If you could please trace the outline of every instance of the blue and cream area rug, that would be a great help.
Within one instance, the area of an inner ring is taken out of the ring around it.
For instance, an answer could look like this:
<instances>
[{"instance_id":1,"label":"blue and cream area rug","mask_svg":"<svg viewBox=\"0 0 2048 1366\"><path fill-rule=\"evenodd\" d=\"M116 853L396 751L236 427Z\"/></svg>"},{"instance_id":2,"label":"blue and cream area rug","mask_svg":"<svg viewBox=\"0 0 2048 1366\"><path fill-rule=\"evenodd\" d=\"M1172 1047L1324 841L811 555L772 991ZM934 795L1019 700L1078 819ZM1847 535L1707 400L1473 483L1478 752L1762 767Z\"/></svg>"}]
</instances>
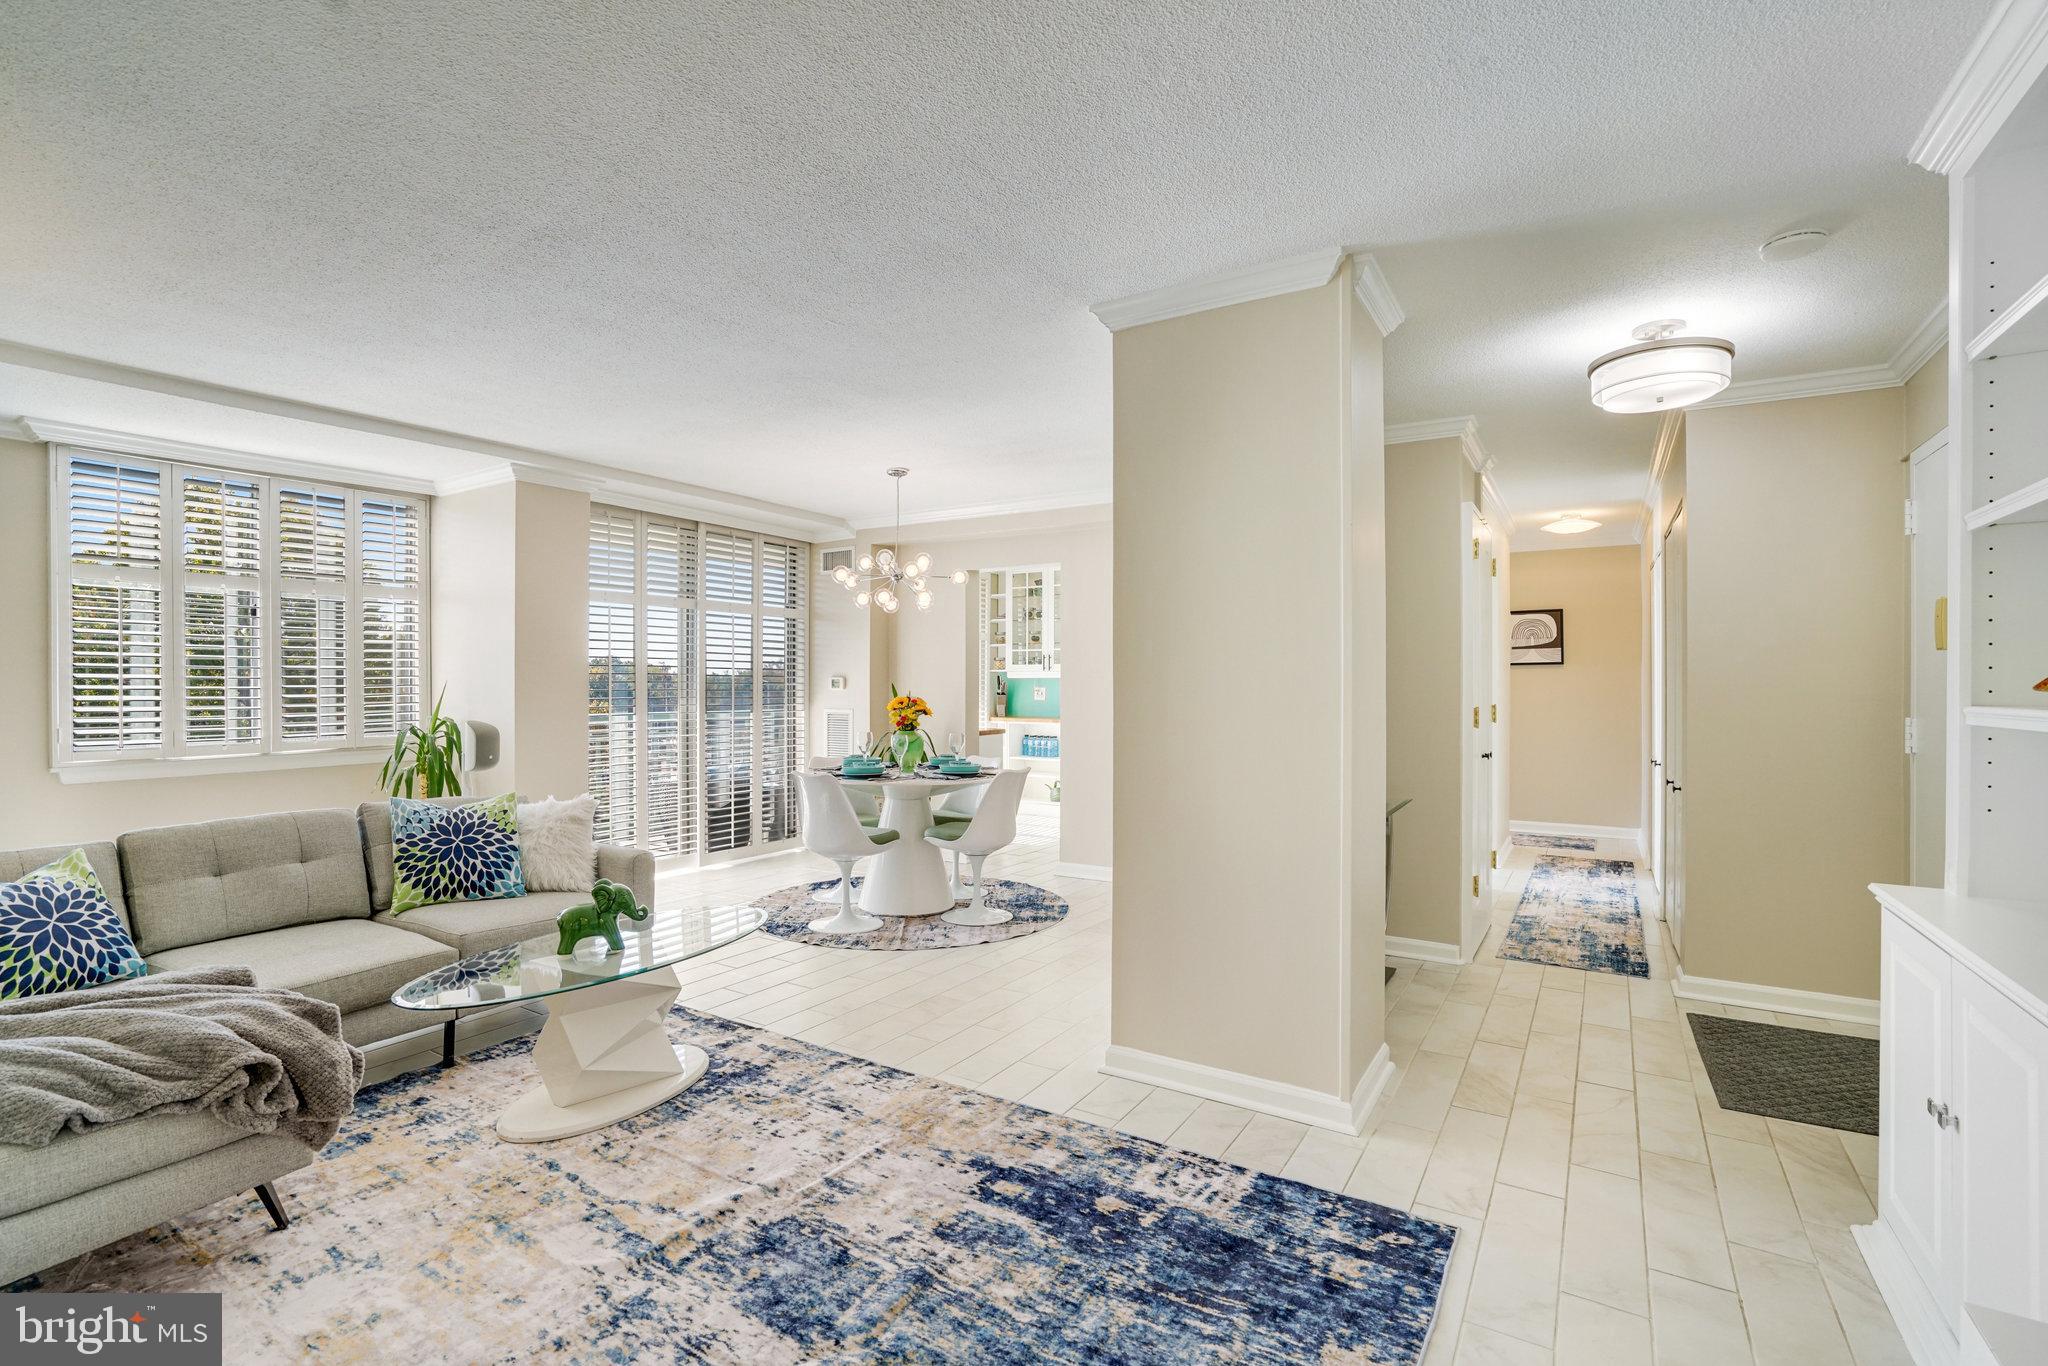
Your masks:
<instances>
[{"instance_id":1,"label":"blue and cream area rug","mask_svg":"<svg viewBox=\"0 0 2048 1366\"><path fill-rule=\"evenodd\" d=\"M1548 835L1516 832L1511 834L1510 841L1513 846L1589 852L1596 850L1596 841L1588 837Z\"/></svg>"},{"instance_id":2,"label":"blue and cream area rug","mask_svg":"<svg viewBox=\"0 0 2048 1366\"><path fill-rule=\"evenodd\" d=\"M1500 958L1645 978L1650 975L1634 865L1631 861L1546 855L1538 858L1497 954Z\"/></svg>"},{"instance_id":3,"label":"blue and cream area rug","mask_svg":"<svg viewBox=\"0 0 2048 1366\"><path fill-rule=\"evenodd\" d=\"M958 947L996 942L1034 933L1067 917L1069 905L1055 893L1032 884L993 878L984 879L986 904L1010 910L1013 919L995 926L961 926L948 923L939 916L883 917L880 928L860 934L820 934L809 930L809 921L836 913L834 905L814 901L814 892L839 885L836 878L782 889L752 902L769 913L761 928L782 938L823 947L876 950L911 950ZM853 878L854 895L858 898L863 878Z\"/></svg>"},{"instance_id":4,"label":"blue and cream area rug","mask_svg":"<svg viewBox=\"0 0 2048 1366\"><path fill-rule=\"evenodd\" d=\"M534 1082L528 1038L483 1049L455 1067L417 1072L364 1090L353 1118L315 1164L278 1181L295 1221L273 1232L253 1200L228 1200L75 1262L39 1289L221 1292L229 1361L516 1363L968 1361L986 1363L1210 1361L1416 1363L1423 1357L1455 1230L1378 1205L1182 1152L726 1020L677 1010L669 1032L709 1049L712 1070L695 1088L614 1128L546 1144L505 1144L491 1129L500 1108Z\"/></svg>"}]
</instances>

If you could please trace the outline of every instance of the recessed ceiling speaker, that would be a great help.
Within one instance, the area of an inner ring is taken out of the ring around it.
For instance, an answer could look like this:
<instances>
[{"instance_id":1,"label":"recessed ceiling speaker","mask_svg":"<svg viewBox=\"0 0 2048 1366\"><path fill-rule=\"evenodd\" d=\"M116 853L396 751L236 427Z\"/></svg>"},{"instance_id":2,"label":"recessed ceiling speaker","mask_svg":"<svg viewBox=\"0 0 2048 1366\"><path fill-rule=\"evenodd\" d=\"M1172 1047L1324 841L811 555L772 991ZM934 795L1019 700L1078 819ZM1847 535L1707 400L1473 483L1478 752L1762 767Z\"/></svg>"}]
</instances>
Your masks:
<instances>
[{"instance_id":1,"label":"recessed ceiling speaker","mask_svg":"<svg viewBox=\"0 0 2048 1366\"><path fill-rule=\"evenodd\" d=\"M1797 230L1780 233L1770 238L1758 248L1759 258L1768 264L1803 258L1820 250L1828 241L1828 233L1818 230Z\"/></svg>"}]
</instances>

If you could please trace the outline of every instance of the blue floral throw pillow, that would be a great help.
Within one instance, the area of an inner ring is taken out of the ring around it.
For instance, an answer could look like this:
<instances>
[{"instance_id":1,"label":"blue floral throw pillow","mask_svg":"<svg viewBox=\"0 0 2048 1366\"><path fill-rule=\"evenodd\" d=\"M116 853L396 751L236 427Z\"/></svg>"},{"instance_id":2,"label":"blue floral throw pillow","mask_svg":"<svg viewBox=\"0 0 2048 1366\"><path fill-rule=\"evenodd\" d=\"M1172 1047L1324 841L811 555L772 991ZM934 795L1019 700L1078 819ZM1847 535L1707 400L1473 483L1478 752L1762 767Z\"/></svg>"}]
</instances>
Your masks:
<instances>
[{"instance_id":1,"label":"blue floral throw pillow","mask_svg":"<svg viewBox=\"0 0 2048 1366\"><path fill-rule=\"evenodd\" d=\"M395 914L429 904L523 896L525 889L517 839L517 793L508 793L494 799L453 807L397 797L391 799L394 880L392 909Z\"/></svg>"},{"instance_id":2,"label":"blue floral throw pillow","mask_svg":"<svg viewBox=\"0 0 2048 1366\"><path fill-rule=\"evenodd\" d=\"M34 871L18 881L0 885L0 1000L81 989L147 971L128 931L104 891L81 848Z\"/></svg>"}]
</instances>

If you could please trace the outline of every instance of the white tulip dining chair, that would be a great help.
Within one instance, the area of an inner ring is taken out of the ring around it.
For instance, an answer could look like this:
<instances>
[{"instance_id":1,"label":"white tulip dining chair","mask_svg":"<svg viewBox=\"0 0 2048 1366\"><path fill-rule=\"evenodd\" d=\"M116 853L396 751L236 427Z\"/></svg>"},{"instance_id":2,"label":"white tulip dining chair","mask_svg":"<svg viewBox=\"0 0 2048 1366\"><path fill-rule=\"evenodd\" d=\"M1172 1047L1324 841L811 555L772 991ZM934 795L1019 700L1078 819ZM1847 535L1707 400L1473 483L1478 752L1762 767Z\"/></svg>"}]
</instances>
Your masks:
<instances>
[{"instance_id":1,"label":"white tulip dining chair","mask_svg":"<svg viewBox=\"0 0 2048 1366\"><path fill-rule=\"evenodd\" d=\"M964 825L971 821L989 789L988 785L977 784L949 792L938 802L933 815L934 827L950 824ZM962 878L962 854L955 847L951 864L950 893L955 901L966 899L972 895L973 886Z\"/></svg>"},{"instance_id":2,"label":"white tulip dining chair","mask_svg":"<svg viewBox=\"0 0 2048 1366\"><path fill-rule=\"evenodd\" d=\"M948 910L940 918L948 923L964 926L991 926L1008 922L1014 917L1007 909L987 907L985 897L985 883L982 872L986 858L1015 841L1016 817L1029 770L1017 768L1002 770L989 784L971 821L939 823L926 832L925 839L942 849L951 848L967 858L972 870L972 896L969 905Z\"/></svg>"},{"instance_id":3,"label":"white tulip dining chair","mask_svg":"<svg viewBox=\"0 0 2048 1366\"><path fill-rule=\"evenodd\" d=\"M839 779L827 773L804 772L798 775L800 796L803 806L803 836L806 849L832 860L840 869L839 914L809 922L811 931L824 934L853 934L880 928L882 921L855 910L851 880L856 862L899 838L897 830L871 830L861 824Z\"/></svg>"},{"instance_id":4,"label":"white tulip dining chair","mask_svg":"<svg viewBox=\"0 0 2048 1366\"><path fill-rule=\"evenodd\" d=\"M866 787L842 786L841 791L853 808L861 824L870 829L879 828L881 812L881 796L878 790ZM812 895L811 900L818 903L831 904L840 901L840 891L837 885L822 888ZM838 760L828 756L813 756L810 767L814 770L836 770L839 764Z\"/></svg>"}]
</instances>

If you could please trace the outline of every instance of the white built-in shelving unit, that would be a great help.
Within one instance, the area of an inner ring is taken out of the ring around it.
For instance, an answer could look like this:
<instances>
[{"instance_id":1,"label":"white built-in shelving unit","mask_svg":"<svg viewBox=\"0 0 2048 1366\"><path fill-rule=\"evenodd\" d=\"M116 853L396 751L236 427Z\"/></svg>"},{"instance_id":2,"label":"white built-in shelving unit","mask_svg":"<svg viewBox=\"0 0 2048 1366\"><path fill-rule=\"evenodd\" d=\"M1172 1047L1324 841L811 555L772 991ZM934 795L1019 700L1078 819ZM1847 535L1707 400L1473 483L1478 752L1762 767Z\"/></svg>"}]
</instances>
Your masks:
<instances>
[{"instance_id":1,"label":"white built-in shelving unit","mask_svg":"<svg viewBox=\"0 0 2048 1366\"><path fill-rule=\"evenodd\" d=\"M1879 1218L1856 1237L1916 1361L1925 1366L1954 1364L1978 1325L2004 1314L2048 1322L2048 694L2033 687L2048 676L2048 74L2048 0L2005 0L1995 11L1913 153L1918 164L1950 177L1948 693L1950 706L1946 876L1943 888L1875 886L1882 913Z\"/></svg>"}]
</instances>

